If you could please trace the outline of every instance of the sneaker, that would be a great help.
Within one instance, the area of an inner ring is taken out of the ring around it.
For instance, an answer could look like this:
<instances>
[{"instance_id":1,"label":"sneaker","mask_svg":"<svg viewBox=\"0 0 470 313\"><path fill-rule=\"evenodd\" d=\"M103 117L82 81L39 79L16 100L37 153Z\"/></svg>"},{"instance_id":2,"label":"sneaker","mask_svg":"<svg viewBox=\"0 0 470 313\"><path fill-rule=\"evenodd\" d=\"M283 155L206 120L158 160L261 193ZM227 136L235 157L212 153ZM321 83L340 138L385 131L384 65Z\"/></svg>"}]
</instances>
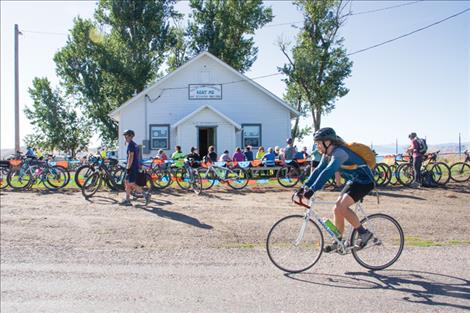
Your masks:
<instances>
[{"instance_id":1,"label":"sneaker","mask_svg":"<svg viewBox=\"0 0 470 313\"><path fill-rule=\"evenodd\" d=\"M366 230L366 232L362 234L359 234L358 238L356 240L356 246L357 246L361 249L365 247L369 241L373 236L373 233L368 230Z\"/></svg>"},{"instance_id":2,"label":"sneaker","mask_svg":"<svg viewBox=\"0 0 470 313\"><path fill-rule=\"evenodd\" d=\"M339 247L337 242L335 241L334 241L329 245L325 246L323 250L326 253L328 253L336 251L338 248Z\"/></svg>"},{"instance_id":3,"label":"sneaker","mask_svg":"<svg viewBox=\"0 0 470 313\"><path fill-rule=\"evenodd\" d=\"M124 206L132 206L132 203L129 201L131 200L126 199L122 200L119 204L119 205Z\"/></svg>"},{"instance_id":4,"label":"sneaker","mask_svg":"<svg viewBox=\"0 0 470 313\"><path fill-rule=\"evenodd\" d=\"M150 201L151 196L150 192L145 192L144 195L145 201L145 205L148 205Z\"/></svg>"},{"instance_id":5,"label":"sneaker","mask_svg":"<svg viewBox=\"0 0 470 313\"><path fill-rule=\"evenodd\" d=\"M410 186L412 188L417 188L417 189L421 188L421 184L419 184L419 183L415 181L416 182L411 183Z\"/></svg>"}]
</instances>

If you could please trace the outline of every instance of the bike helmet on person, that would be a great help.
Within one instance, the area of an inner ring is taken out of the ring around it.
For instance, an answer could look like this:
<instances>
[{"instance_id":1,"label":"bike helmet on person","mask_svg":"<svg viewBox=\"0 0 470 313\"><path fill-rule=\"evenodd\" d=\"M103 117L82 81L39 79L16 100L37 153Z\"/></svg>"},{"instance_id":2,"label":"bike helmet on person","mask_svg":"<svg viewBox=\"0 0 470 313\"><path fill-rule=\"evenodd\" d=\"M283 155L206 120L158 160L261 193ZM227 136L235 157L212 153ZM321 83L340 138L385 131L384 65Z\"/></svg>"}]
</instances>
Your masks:
<instances>
[{"instance_id":1,"label":"bike helmet on person","mask_svg":"<svg viewBox=\"0 0 470 313\"><path fill-rule=\"evenodd\" d=\"M415 132L411 132L413 133L410 133L408 137L411 139L413 139L417 137L417 134Z\"/></svg>"},{"instance_id":2,"label":"bike helmet on person","mask_svg":"<svg viewBox=\"0 0 470 313\"><path fill-rule=\"evenodd\" d=\"M135 134L133 130L128 129L124 131L123 134L124 135L136 136L135 135Z\"/></svg>"},{"instance_id":3,"label":"bike helmet on person","mask_svg":"<svg viewBox=\"0 0 470 313\"><path fill-rule=\"evenodd\" d=\"M318 130L314 133L314 141L336 140L338 140L338 137L334 129L329 127L325 127Z\"/></svg>"},{"instance_id":4,"label":"bike helmet on person","mask_svg":"<svg viewBox=\"0 0 470 313\"><path fill-rule=\"evenodd\" d=\"M288 138L286 141L287 144L292 144L293 142L292 138Z\"/></svg>"}]
</instances>

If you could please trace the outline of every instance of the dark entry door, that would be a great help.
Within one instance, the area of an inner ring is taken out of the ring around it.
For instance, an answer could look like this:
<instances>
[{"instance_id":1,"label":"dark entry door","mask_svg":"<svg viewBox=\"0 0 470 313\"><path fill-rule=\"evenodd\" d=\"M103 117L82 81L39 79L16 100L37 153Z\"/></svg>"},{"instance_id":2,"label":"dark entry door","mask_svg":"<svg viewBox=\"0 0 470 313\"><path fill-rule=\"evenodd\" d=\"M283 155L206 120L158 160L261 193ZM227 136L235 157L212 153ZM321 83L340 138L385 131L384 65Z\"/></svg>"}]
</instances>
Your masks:
<instances>
[{"instance_id":1,"label":"dark entry door","mask_svg":"<svg viewBox=\"0 0 470 313\"><path fill-rule=\"evenodd\" d=\"M198 131L198 140L199 152L201 156L203 156L207 155L208 151L208 147L212 145L215 145L215 140L216 128L214 127L200 127Z\"/></svg>"}]
</instances>

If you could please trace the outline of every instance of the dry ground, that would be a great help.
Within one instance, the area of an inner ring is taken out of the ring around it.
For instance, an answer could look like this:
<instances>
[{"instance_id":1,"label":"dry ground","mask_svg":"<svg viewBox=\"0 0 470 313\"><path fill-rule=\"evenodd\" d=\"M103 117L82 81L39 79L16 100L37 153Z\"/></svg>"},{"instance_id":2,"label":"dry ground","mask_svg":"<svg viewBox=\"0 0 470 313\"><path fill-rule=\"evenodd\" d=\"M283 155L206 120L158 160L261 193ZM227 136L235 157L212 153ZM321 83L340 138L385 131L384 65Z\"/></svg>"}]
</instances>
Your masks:
<instances>
[{"instance_id":1,"label":"dry ground","mask_svg":"<svg viewBox=\"0 0 470 313\"><path fill-rule=\"evenodd\" d=\"M154 195L148 207L140 200L135 201L133 207L124 207L117 205L124 195L102 191L89 200L85 200L79 192L48 193L36 192L4 192L1 196L1 247L16 246L55 246L86 249L179 249L196 247L217 248L228 248L262 246L269 230L274 222L285 215L304 212L301 208L290 202L291 191L279 188L252 188L236 192L226 189L215 189L199 196L172 188ZM470 187L466 185L452 185L447 189L402 189L392 188L380 191L381 196L379 206L376 197L367 196L364 203L367 213L382 212L395 217L401 224L408 239L419 245L422 240L444 245L451 241L470 242ZM321 192L318 197L324 200L334 200L338 194L334 192ZM325 206L318 209L323 216L331 216L331 207Z\"/></svg>"},{"instance_id":2,"label":"dry ground","mask_svg":"<svg viewBox=\"0 0 470 313\"><path fill-rule=\"evenodd\" d=\"M291 189L252 187L240 192L218 189L199 196L172 188L154 195L147 208L140 199L131 207L118 206L123 194L100 192L88 202L78 192L70 191L58 193L26 192L1 192L1 312L283 312L309 312L316 311L343 312L346 307L351 312L381 312L385 306L388 312L433 312L464 311L470 309L470 231L470 185L451 185L446 189L403 189L393 188L381 190L380 206L372 196L366 197L365 208L368 213L381 212L392 215L402 224L408 244L400 260L388 271L370 273L355 263L352 257L323 256L319 263L307 273L286 277L268 261L264 247L266 236L273 223L285 215L304 212L290 202ZM319 198L334 200L338 193L320 192ZM322 215L329 216L332 209L325 207L319 209Z\"/></svg>"}]
</instances>

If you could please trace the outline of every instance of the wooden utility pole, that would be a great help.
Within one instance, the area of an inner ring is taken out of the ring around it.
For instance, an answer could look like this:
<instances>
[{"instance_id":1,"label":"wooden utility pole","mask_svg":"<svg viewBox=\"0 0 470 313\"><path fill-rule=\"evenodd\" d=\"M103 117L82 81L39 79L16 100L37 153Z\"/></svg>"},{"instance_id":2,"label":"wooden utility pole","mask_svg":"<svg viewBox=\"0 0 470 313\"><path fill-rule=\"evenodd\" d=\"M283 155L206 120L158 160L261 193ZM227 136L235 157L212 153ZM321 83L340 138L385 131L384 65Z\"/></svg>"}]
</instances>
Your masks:
<instances>
[{"instance_id":1,"label":"wooden utility pole","mask_svg":"<svg viewBox=\"0 0 470 313\"><path fill-rule=\"evenodd\" d=\"M19 71L18 48L18 37L21 32L19 32L18 26L16 23L14 26L14 46L15 52L14 50L15 58L14 62L15 64L15 152L20 150L19 124Z\"/></svg>"}]
</instances>

